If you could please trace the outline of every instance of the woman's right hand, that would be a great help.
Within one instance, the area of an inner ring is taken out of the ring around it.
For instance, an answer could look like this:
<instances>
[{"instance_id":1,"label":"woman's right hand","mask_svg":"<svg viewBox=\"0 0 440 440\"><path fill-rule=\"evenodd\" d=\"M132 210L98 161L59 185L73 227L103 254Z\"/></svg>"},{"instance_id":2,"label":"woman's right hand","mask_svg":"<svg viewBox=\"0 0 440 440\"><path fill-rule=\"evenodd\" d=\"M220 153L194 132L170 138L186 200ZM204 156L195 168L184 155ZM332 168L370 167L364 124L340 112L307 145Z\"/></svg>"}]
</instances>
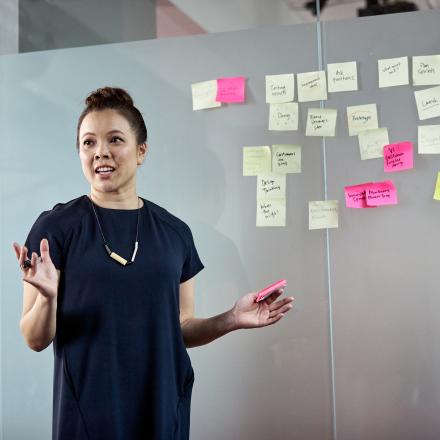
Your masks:
<instances>
[{"instance_id":1,"label":"woman's right hand","mask_svg":"<svg viewBox=\"0 0 440 440\"><path fill-rule=\"evenodd\" d=\"M32 252L31 261L31 267L23 269L23 280L31 284L37 288L42 295L49 299L56 298L58 293L58 287L59 279L57 271L51 259L49 252L49 245L48 240L44 238L40 243L40 258L36 252ZM26 259L28 259L28 250L25 246L21 247L18 243L14 242L13 246L18 262L21 267Z\"/></svg>"}]
</instances>

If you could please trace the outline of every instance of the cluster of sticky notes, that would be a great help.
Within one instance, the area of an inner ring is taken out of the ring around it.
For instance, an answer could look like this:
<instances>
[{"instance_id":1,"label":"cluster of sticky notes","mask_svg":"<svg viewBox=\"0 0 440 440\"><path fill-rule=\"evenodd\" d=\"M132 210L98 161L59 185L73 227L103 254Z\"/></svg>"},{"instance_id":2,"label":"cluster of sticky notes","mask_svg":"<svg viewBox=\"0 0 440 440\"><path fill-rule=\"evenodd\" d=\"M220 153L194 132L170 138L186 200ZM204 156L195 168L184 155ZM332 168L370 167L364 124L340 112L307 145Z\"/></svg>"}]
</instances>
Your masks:
<instances>
[{"instance_id":1,"label":"cluster of sticky notes","mask_svg":"<svg viewBox=\"0 0 440 440\"><path fill-rule=\"evenodd\" d=\"M259 227L281 227L286 225L286 173L301 173L301 146L288 144L276 144L271 146L263 146L243 147L243 176L257 176L257 184L256 199L257 203L256 216L256 225Z\"/></svg>"},{"instance_id":2,"label":"cluster of sticky notes","mask_svg":"<svg viewBox=\"0 0 440 440\"><path fill-rule=\"evenodd\" d=\"M326 200L322 201L309 201L309 230L332 228L338 228L339 209L338 208L339 203L338 200Z\"/></svg>"},{"instance_id":3,"label":"cluster of sticky notes","mask_svg":"<svg viewBox=\"0 0 440 440\"><path fill-rule=\"evenodd\" d=\"M394 205L398 203L397 195L397 191L392 181L388 180L381 182L371 182L351 186L344 187L345 193L346 208L369 208L387 205Z\"/></svg>"},{"instance_id":4,"label":"cluster of sticky notes","mask_svg":"<svg viewBox=\"0 0 440 440\"><path fill-rule=\"evenodd\" d=\"M219 107L224 103L243 103L245 100L245 77L231 77L229 78L221 78L192 84L191 87L192 91L193 111Z\"/></svg>"}]
</instances>

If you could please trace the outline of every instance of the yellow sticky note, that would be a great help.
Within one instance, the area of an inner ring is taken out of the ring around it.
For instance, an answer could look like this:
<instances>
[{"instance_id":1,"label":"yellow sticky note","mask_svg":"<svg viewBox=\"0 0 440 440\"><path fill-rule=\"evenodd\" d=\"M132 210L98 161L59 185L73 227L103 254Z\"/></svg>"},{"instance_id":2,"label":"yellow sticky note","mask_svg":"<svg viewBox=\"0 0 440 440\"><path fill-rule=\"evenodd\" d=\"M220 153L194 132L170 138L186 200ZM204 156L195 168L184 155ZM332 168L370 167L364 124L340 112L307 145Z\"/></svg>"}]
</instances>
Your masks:
<instances>
[{"instance_id":1,"label":"yellow sticky note","mask_svg":"<svg viewBox=\"0 0 440 440\"><path fill-rule=\"evenodd\" d=\"M270 75L266 75L266 103L283 103L290 102L294 100L294 74L292 73L290 74Z\"/></svg>"},{"instance_id":2,"label":"yellow sticky note","mask_svg":"<svg viewBox=\"0 0 440 440\"><path fill-rule=\"evenodd\" d=\"M309 230L319 229L334 228L338 228L338 200L328 200L324 201L309 201Z\"/></svg>"},{"instance_id":3,"label":"yellow sticky note","mask_svg":"<svg viewBox=\"0 0 440 440\"><path fill-rule=\"evenodd\" d=\"M286 224L286 199L267 199L265 200L257 200L256 227L284 227Z\"/></svg>"},{"instance_id":4,"label":"yellow sticky note","mask_svg":"<svg viewBox=\"0 0 440 440\"><path fill-rule=\"evenodd\" d=\"M306 136L335 136L335 131L337 115L337 109L319 108L309 108L308 112L306 130Z\"/></svg>"},{"instance_id":5,"label":"yellow sticky note","mask_svg":"<svg viewBox=\"0 0 440 440\"><path fill-rule=\"evenodd\" d=\"M271 172L271 151L269 146L257 146L255 147L243 147L243 176L251 176Z\"/></svg>"},{"instance_id":6,"label":"yellow sticky note","mask_svg":"<svg viewBox=\"0 0 440 440\"><path fill-rule=\"evenodd\" d=\"M221 106L221 102L216 102L217 88L217 80L212 80L210 81L200 82L191 85L192 93L193 107L193 111L204 109L212 108Z\"/></svg>"},{"instance_id":7,"label":"yellow sticky note","mask_svg":"<svg viewBox=\"0 0 440 440\"><path fill-rule=\"evenodd\" d=\"M358 90L357 65L356 61L351 62L337 63L327 64L328 86L328 92L337 92L354 91Z\"/></svg>"},{"instance_id":8,"label":"yellow sticky note","mask_svg":"<svg viewBox=\"0 0 440 440\"><path fill-rule=\"evenodd\" d=\"M440 125L429 125L425 126L418 126L418 154L440 154Z\"/></svg>"},{"instance_id":9,"label":"yellow sticky note","mask_svg":"<svg viewBox=\"0 0 440 440\"><path fill-rule=\"evenodd\" d=\"M413 85L417 86L424 85L435 85L440 84L440 55L433 55L429 56L414 56L412 64L413 70L412 69L413 77Z\"/></svg>"},{"instance_id":10,"label":"yellow sticky note","mask_svg":"<svg viewBox=\"0 0 440 440\"><path fill-rule=\"evenodd\" d=\"M415 96L419 119L422 120L428 119L440 116L440 86L434 87L414 92Z\"/></svg>"},{"instance_id":11,"label":"yellow sticky note","mask_svg":"<svg viewBox=\"0 0 440 440\"><path fill-rule=\"evenodd\" d=\"M384 156L383 151L385 145L389 145L389 139L388 132L387 128L377 128L379 129L374 129L363 131L358 134L359 147L360 151L361 160L380 158Z\"/></svg>"},{"instance_id":12,"label":"yellow sticky note","mask_svg":"<svg viewBox=\"0 0 440 440\"><path fill-rule=\"evenodd\" d=\"M311 72L301 73L297 74L298 92L298 102L305 102L321 100L327 100L327 95L326 76L325 71L317 71Z\"/></svg>"},{"instance_id":13,"label":"yellow sticky note","mask_svg":"<svg viewBox=\"0 0 440 440\"><path fill-rule=\"evenodd\" d=\"M399 58L395 58L378 60L379 86L381 88L394 86L405 85L409 84L408 57L401 57Z\"/></svg>"},{"instance_id":14,"label":"yellow sticky note","mask_svg":"<svg viewBox=\"0 0 440 440\"><path fill-rule=\"evenodd\" d=\"M283 144L277 144L272 146L272 171L275 173L301 173L301 145Z\"/></svg>"},{"instance_id":15,"label":"yellow sticky note","mask_svg":"<svg viewBox=\"0 0 440 440\"><path fill-rule=\"evenodd\" d=\"M257 177L257 200L270 198L271 199L277 198L286 199L286 174L264 173L266 174L259 174Z\"/></svg>"},{"instance_id":16,"label":"yellow sticky note","mask_svg":"<svg viewBox=\"0 0 440 440\"><path fill-rule=\"evenodd\" d=\"M269 117L269 130L274 131L294 131L298 130L298 103L290 102L291 103L270 104Z\"/></svg>"},{"instance_id":17,"label":"yellow sticky note","mask_svg":"<svg viewBox=\"0 0 440 440\"><path fill-rule=\"evenodd\" d=\"M376 104L366 104L368 105L351 106L347 108L347 115L349 134L350 136L357 135L361 131L373 129L378 128L378 123L377 108Z\"/></svg>"},{"instance_id":18,"label":"yellow sticky note","mask_svg":"<svg viewBox=\"0 0 440 440\"><path fill-rule=\"evenodd\" d=\"M438 172L436 183L435 190L434 194L433 199L438 200L440 200L440 172Z\"/></svg>"}]
</instances>

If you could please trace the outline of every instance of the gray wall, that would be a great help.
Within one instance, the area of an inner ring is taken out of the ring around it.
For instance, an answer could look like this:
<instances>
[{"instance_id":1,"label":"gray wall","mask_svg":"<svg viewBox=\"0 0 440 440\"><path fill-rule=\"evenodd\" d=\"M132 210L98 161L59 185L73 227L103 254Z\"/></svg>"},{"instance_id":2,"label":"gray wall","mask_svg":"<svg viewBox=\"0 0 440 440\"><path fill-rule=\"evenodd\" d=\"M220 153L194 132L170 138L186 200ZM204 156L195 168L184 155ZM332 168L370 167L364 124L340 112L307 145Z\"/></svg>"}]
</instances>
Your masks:
<instances>
[{"instance_id":1,"label":"gray wall","mask_svg":"<svg viewBox=\"0 0 440 440\"><path fill-rule=\"evenodd\" d=\"M22 305L20 275L11 248L12 240L23 242L33 221L41 211L88 192L75 150L75 125L86 93L105 84L128 88L144 115L150 132L150 157L139 174L138 192L189 222L206 269L197 277L196 315L208 317L230 308L239 296L284 276L289 282L287 293L296 297L296 308L276 327L236 332L206 346L189 350L196 374L192 416L192 440L372 439L435 439L440 435L438 382L440 353L435 336L438 330L435 261L439 244L435 215L440 208L431 198L439 161L437 156L415 157L416 169L392 177L398 186L400 205L372 210L346 210L343 201L343 185L384 179L380 160L360 162L356 138L347 135L345 105L378 102L381 125L389 127L391 140L416 140L417 117L412 87L377 89L376 58L438 52L438 12L429 12L325 24L323 28L323 53L318 51L315 25L297 26L5 56L0 58L1 94L0 108L1 152L1 283L3 435L5 439L49 439L52 401L52 348L34 354L24 344L18 328ZM300 104L300 132L268 132L268 110L264 95L264 75L317 70L320 61L329 62L359 60L360 91L333 95L326 106L339 108L336 139L304 138L306 109L318 103ZM245 145L269 145L277 143L300 143L303 147L302 174L287 176L287 228L255 228L255 178L242 176L241 148ZM190 83L234 74L247 76L247 103L192 113ZM308 231L307 201L323 199L326 185L329 199L339 199L341 207L340 229L330 231ZM87 75L75 75L75 66L88 66Z\"/></svg>"}]
</instances>

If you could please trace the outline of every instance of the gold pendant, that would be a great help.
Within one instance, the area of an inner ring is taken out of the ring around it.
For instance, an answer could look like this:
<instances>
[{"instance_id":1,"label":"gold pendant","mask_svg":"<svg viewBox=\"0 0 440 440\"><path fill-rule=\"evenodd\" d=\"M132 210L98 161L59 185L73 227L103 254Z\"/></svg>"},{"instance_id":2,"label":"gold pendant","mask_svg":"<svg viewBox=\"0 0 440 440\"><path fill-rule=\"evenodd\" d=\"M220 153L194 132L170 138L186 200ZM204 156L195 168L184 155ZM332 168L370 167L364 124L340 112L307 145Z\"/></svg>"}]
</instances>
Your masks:
<instances>
[{"instance_id":1,"label":"gold pendant","mask_svg":"<svg viewBox=\"0 0 440 440\"><path fill-rule=\"evenodd\" d=\"M111 252L110 255L110 257L118 262L122 265L124 266L127 265L128 261L116 253L115 252Z\"/></svg>"}]
</instances>

